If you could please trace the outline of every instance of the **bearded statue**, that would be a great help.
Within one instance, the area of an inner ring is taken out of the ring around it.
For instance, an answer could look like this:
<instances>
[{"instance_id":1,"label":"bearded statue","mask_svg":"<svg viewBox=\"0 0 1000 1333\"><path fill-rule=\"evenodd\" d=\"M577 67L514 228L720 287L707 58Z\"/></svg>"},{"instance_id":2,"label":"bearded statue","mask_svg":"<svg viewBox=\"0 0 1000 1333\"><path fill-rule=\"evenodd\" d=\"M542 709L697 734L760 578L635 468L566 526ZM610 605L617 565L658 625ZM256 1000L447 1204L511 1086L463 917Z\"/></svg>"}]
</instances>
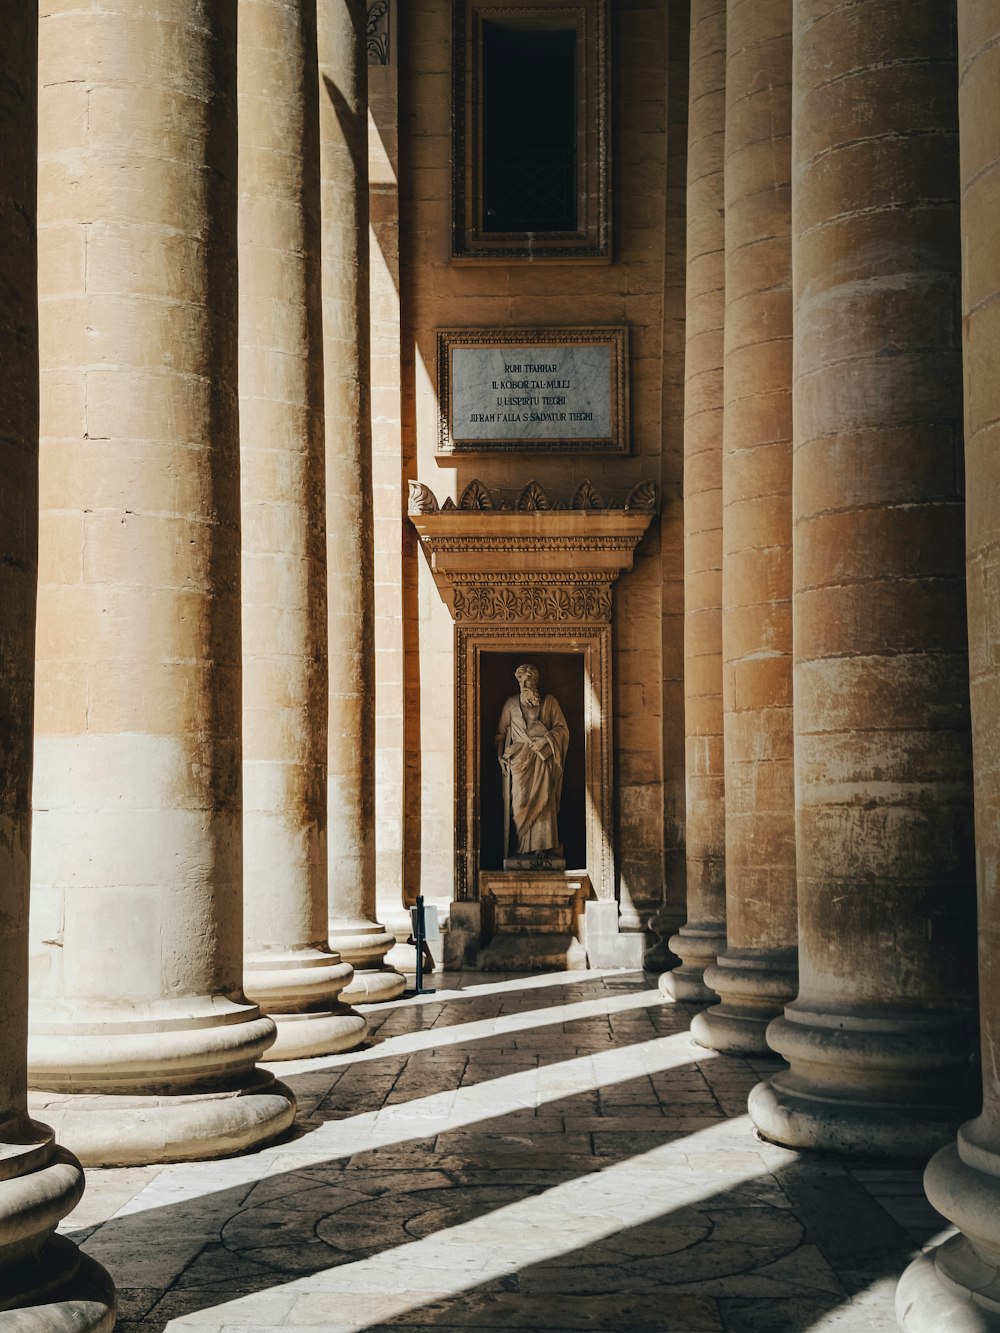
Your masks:
<instances>
[{"instance_id":1,"label":"bearded statue","mask_svg":"<svg viewBox=\"0 0 1000 1333\"><path fill-rule=\"evenodd\" d=\"M553 695L539 693L539 670L529 662L519 666L514 673L520 691L510 696L503 705L495 740L504 783L505 841L505 859L511 855L511 832L515 833L517 856L562 857L557 823L562 791L565 758L569 742L569 731L560 705Z\"/></svg>"}]
</instances>

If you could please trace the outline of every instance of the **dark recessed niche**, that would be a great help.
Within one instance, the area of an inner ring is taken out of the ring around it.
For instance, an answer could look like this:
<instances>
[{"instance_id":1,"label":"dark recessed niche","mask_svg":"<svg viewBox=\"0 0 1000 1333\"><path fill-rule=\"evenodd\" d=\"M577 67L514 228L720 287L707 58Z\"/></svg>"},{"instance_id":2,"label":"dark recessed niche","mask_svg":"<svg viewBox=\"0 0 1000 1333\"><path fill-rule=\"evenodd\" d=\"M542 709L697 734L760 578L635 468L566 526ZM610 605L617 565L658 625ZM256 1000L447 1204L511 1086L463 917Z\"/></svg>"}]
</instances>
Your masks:
<instances>
[{"instance_id":1,"label":"dark recessed niche","mask_svg":"<svg viewBox=\"0 0 1000 1333\"><path fill-rule=\"evenodd\" d=\"M522 662L531 661L541 669L541 690L556 696L566 720L570 737L565 764L558 827L568 868L581 869L587 866L586 824L585 819L586 769L584 709L584 662L581 653L536 653L524 650L517 652L483 652L480 657L480 855L480 868L497 871L503 868L503 792L495 739L503 702L518 689L513 673Z\"/></svg>"}]
</instances>

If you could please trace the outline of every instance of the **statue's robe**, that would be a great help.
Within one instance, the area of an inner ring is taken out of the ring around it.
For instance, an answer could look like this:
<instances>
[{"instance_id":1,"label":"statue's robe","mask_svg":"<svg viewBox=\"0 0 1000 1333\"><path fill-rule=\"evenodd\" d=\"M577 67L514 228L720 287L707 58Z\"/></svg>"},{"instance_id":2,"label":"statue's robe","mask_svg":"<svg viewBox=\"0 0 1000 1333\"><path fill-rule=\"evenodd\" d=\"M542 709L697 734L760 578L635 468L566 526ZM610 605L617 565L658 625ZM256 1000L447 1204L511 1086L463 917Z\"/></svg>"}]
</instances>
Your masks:
<instances>
[{"instance_id":1,"label":"statue's robe","mask_svg":"<svg viewBox=\"0 0 1000 1333\"><path fill-rule=\"evenodd\" d=\"M517 849L520 854L552 850L560 846L557 820L561 796L565 758L569 742L568 726L557 700L551 695L545 695L537 709L523 703L518 694L507 699L502 709L497 738L498 753L508 766L510 786L511 814L517 835ZM538 753L531 745L532 740L540 743Z\"/></svg>"}]
</instances>

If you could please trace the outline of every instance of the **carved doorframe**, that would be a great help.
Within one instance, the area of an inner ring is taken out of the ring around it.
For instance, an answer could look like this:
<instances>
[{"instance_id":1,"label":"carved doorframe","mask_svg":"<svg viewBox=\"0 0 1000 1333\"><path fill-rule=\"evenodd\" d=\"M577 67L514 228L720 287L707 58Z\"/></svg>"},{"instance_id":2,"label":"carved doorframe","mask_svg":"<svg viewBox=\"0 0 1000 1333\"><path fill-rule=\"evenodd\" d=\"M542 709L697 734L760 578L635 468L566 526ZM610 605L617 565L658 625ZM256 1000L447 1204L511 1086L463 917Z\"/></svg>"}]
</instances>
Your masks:
<instances>
[{"instance_id":1,"label":"carved doorframe","mask_svg":"<svg viewBox=\"0 0 1000 1333\"><path fill-rule=\"evenodd\" d=\"M618 577L632 567L633 555L656 511L656 488L650 481L639 482L620 502L608 504L588 480L581 483L570 501L552 500L535 480L510 498L474 479L467 485L458 504L448 498L441 507L427 486L411 480L408 511L438 588L455 624L455 900L475 901L479 896L480 828L479 790L481 653L490 650L534 654L575 652L584 656L585 812L587 870L596 899L609 903L616 899L613 818L611 647L613 586Z\"/></svg>"},{"instance_id":2,"label":"carved doorframe","mask_svg":"<svg viewBox=\"0 0 1000 1333\"><path fill-rule=\"evenodd\" d=\"M586 868L595 896L600 900L615 899L615 871L613 846L611 662L611 624L553 624L509 623L455 625L456 697L455 897L459 900L479 899L480 848L481 656L486 651L523 652L527 655L574 653L583 656L584 710Z\"/></svg>"}]
</instances>

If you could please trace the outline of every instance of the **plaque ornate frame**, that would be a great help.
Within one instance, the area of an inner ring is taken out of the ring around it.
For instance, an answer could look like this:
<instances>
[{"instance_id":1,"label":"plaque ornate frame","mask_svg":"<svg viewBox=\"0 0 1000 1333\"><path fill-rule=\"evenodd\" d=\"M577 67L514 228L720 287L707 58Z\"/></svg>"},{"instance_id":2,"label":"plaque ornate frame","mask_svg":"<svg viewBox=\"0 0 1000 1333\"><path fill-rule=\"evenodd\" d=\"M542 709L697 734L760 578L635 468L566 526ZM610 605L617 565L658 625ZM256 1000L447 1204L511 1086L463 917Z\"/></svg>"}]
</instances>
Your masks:
<instances>
[{"instance_id":1,"label":"plaque ornate frame","mask_svg":"<svg viewBox=\"0 0 1000 1333\"><path fill-rule=\"evenodd\" d=\"M456 263L567 261L610 263L612 254L610 85L611 81L609 0L533 0L532 4L519 0L453 0L452 101L453 223L452 260ZM574 25L583 42L578 107L579 164L578 169L579 228L575 232L533 233L488 233L481 226L480 143L481 139L480 84L481 25L484 19L509 19L526 26L557 20Z\"/></svg>"},{"instance_id":2,"label":"plaque ornate frame","mask_svg":"<svg viewBox=\"0 0 1000 1333\"><path fill-rule=\"evenodd\" d=\"M441 507L426 485L410 482L409 517L429 558L433 576L455 623L455 897L460 901L479 898L481 709L479 696L481 655L492 650L538 654L579 653L584 657L585 805L586 869L597 900L615 901L616 883L613 846L611 637L613 583L632 566L633 554L656 512L656 488L648 481L635 486L620 507L608 505L589 482L583 482L569 504L551 500L536 482L529 482L511 504L475 480L467 486L458 506L450 499Z\"/></svg>"},{"instance_id":3,"label":"plaque ornate frame","mask_svg":"<svg viewBox=\"0 0 1000 1333\"><path fill-rule=\"evenodd\" d=\"M438 455L538 452L630 453L629 366L628 326L591 326L563 328L440 329L437 334ZM452 430L452 353L455 348L466 347L498 348L520 346L539 349L556 346L606 345L610 351L611 434L608 438L585 440L576 438L548 439L475 440L454 437Z\"/></svg>"}]
</instances>

